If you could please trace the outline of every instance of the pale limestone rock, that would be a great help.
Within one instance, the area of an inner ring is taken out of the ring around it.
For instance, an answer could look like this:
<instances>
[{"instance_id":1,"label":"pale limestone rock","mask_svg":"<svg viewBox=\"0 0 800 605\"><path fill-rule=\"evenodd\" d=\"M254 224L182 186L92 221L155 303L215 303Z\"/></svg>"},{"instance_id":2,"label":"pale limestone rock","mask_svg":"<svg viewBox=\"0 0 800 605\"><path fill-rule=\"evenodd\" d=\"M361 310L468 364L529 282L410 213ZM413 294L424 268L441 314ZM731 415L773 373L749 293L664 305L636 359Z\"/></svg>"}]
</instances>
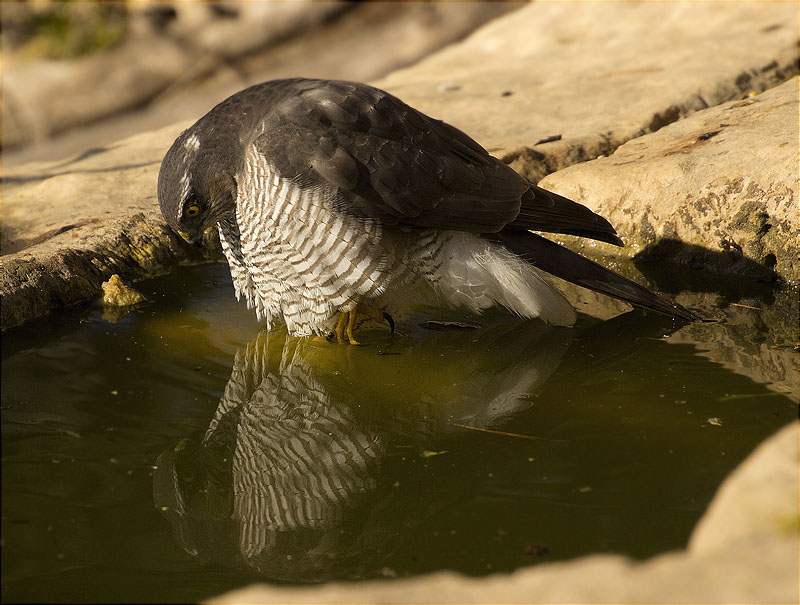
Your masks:
<instances>
[{"instance_id":1,"label":"pale limestone rock","mask_svg":"<svg viewBox=\"0 0 800 605\"><path fill-rule=\"evenodd\" d=\"M154 220L160 219L156 190L157 173L163 155L181 131L191 124L187 121L153 132L143 133L115 143L109 147L92 149L66 161L30 163L3 175L2 251L4 259L23 250L38 254L54 252L83 244L87 247L95 245L108 236L107 224L127 220L141 213Z\"/></svg>"},{"instance_id":2,"label":"pale limestone rock","mask_svg":"<svg viewBox=\"0 0 800 605\"><path fill-rule=\"evenodd\" d=\"M142 27L148 7L132 5L131 31L121 44L105 52L70 61L38 60L31 62L13 59L4 75L3 131L2 142L5 147L21 144L143 104L180 80L185 81L207 74L233 58L252 52L303 29L317 24L348 7L342 3L320 3L310 7L291 3L256 3L240 3L233 8L235 15L222 17L204 3L181 3L176 7L177 17L166 29Z\"/></svg>"},{"instance_id":3,"label":"pale limestone rock","mask_svg":"<svg viewBox=\"0 0 800 605\"><path fill-rule=\"evenodd\" d=\"M763 444L728 477L719 489L706 514L698 524L693 533L689 545L689 551L696 555L708 555L730 547L732 543L740 544L742 549L749 545L757 545L781 535L797 539L798 527L798 504L800 500L798 469L798 423L793 423ZM792 565L798 572L798 554L796 550L794 556L785 564Z\"/></svg>"},{"instance_id":4,"label":"pale limestone rock","mask_svg":"<svg viewBox=\"0 0 800 605\"><path fill-rule=\"evenodd\" d=\"M398 70L376 83L423 111L460 127L535 183L549 172L608 153L626 141L656 129L698 110L769 88L797 73L797 7L790 3L721 3L537 2L488 24L463 41L406 69ZM537 141L561 134L561 140L537 145Z\"/></svg>"},{"instance_id":5,"label":"pale limestone rock","mask_svg":"<svg viewBox=\"0 0 800 605\"><path fill-rule=\"evenodd\" d=\"M652 245L643 255L683 260L687 264L708 266L758 278L774 270L785 279L796 282L800 277L798 218L797 143L798 79L794 79L756 96L706 109L655 132L627 142L610 156L573 166L547 176L539 185L579 201L609 219L629 245L626 253L632 254ZM681 244L671 244L668 240L680 240Z\"/></svg>"},{"instance_id":6,"label":"pale limestone rock","mask_svg":"<svg viewBox=\"0 0 800 605\"><path fill-rule=\"evenodd\" d=\"M94 299L100 294L102 282L115 272L130 280L166 273L180 262L221 256L218 245L200 249L191 248L168 228L159 212L156 191L156 174L164 151L188 122L121 141L108 148L91 150L68 161L29 164L3 177L2 258L2 330L13 328L30 319L44 316L54 310Z\"/></svg>"},{"instance_id":7,"label":"pale limestone rock","mask_svg":"<svg viewBox=\"0 0 800 605\"><path fill-rule=\"evenodd\" d=\"M137 2L127 4L129 35L121 47L77 61L23 61L12 52L4 53L3 125L2 134L4 151L18 146L4 157L4 166L18 165L34 159L55 159L181 120L200 117L219 101L249 85L277 78L305 76L366 81L409 64L459 39L494 17L519 8L520 3L367 3L325 2L310 4L291 2L224 3L228 16L219 15L223 4L188 2L157 4ZM153 17L153 13L164 15L171 8L176 11L175 19ZM148 102L144 111L130 108Z\"/></svg>"}]
</instances>

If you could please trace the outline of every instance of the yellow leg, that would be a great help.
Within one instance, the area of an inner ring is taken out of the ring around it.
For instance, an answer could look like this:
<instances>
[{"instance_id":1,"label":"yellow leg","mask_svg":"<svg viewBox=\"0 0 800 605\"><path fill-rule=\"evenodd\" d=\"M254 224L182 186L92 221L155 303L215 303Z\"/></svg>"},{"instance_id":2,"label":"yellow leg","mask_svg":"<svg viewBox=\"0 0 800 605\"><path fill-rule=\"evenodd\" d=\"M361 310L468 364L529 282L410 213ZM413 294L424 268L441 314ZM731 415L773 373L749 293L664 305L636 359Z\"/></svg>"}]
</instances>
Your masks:
<instances>
[{"instance_id":1,"label":"yellow leg","mask_svg":"<svg viewBox=\"0 0 800 605\"><path fill-rule=\"evenodd\" d=\"M337 342L344 342L344 338L345 328L348 322L349 312L345 311L340 313L332 333L329 337L330 341L335 334Z\"/></svg>"},{"instance_id":2,"label":"yellow leg","mask_svg":"<svg viewBox=\"0 0 800 605\"><path fill-rule=\"evenodd\" d=\"M355 338L354 333L357 321L358 312L366 315L378 323L383 323L385 320L389 325L392 334L394 331L394 322L392 318L389 314L368 305L360 304L353 309L348 311L342 311L339 316L332 332L327 339L331 341L335 335L337 342L355 345L361 344Z\"/></svg>"},{"instance_id":3,"label":"yellow leg","mask_svg":"<svg viewBox=\"0 0 800 605\"><path fill-rule=\"evenodd\" d=\"M349 311L348 315L349 315L346 332L348 338L349 344L354 345L361 344L354 338L354 329L356 325L357 313L357 308Z\"/></svg>"}]
</instances>

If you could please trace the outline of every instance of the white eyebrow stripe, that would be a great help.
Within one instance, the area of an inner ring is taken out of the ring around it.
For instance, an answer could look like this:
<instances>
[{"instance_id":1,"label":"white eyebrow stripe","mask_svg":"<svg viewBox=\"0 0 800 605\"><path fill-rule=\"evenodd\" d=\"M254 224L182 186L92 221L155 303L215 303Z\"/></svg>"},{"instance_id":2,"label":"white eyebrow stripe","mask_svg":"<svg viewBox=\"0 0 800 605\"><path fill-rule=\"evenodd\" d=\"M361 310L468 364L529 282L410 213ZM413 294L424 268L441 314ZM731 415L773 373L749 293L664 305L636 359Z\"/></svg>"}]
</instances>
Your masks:
<instances>
[{"instance_id":1,"label":"white eyebrow stripe","mask_svg":"<svg viewBox=\"0 0 800 605\"><path fill-rule=\"evenodd\" d=\"M200 144L199 138L195 134L191 134L185 141L184 144L184 149L191 151L195 151L199 150Z\"/></svg>"},{"instance_id":2,"label":"white eyebrow stripe","mask_svg":"<svg viewBox=\"0 0 800 605\"><path fill-rule=\"evenodd\" d=\"M182 176L179 181L180 189L179 194L179 198L180 202L178 206L176 219L180 219L183 213L183 208L189 194L190 188L190 178L188 172L185 172Z\"/></svg>"}]
</instances>

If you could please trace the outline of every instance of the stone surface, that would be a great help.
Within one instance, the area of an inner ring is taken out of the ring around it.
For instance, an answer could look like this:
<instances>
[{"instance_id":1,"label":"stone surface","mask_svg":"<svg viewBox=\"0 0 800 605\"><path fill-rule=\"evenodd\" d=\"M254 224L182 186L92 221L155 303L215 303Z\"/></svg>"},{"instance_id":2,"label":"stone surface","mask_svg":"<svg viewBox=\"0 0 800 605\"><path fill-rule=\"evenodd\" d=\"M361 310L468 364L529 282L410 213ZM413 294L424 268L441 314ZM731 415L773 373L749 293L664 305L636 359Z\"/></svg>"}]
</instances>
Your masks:
<instances>
[{"instance_id":1,"label":"stone surface","mask_svg":"<svg viewBox=\"0 0 800 605\"><path fill-rule=\"evenodd\" d=\"M2 325L3 331L70 305L95 299L100 296L102 283L115 273L128 280L166 273L178 263L212 258L221 252L211 243L208 249L192 249L168 229L159 213L156 192L156 176L161 156L188 122L116 143L108 148L91 150L71 160L58 163L32 164L12 175L5 175L3 183L2 258Z\"/></svg>"},{"instance_id":2,"label":"stone surface","mask_svg":"<svg viewBox=\"0 0 800 605\"><path fill-rule=\"evenodd\" d=\"M93 243L95 237L103 237L106 222L125 220L143 212L148 218L158 218L158 204L156 194L156 180L161 158L174 139L190 122L183 122L160 131L141 134L115 143L109 147L91 149L73 158L60 162L32 163L3 176L2 252L4 256L26 250L41 252L53 252L75 245L74 232L79 229L85 237L80 242Z\"/></svg>"},{"instance_id":3,"label":"stone surface","mask_svg":"<svg viewBox=\"0 0 800 605\"><path fill-rule=\"evenodd\" d=\"M796 284L800 276L798 217L800 213L797 176L798 102L798 81L796 77L759 95L706 109L654 132L627 142L609 156L573 166L547 176L540 185L585 204L609 219L629 245L625 250L629 254L640 253L640 258L669 258L687 265L706 267L768 280L773 269L783 278Z\"/></svg>"},{"instance_id":4,"label":"stone surface","mask_svg":"<svg viewBox=\"0 0 800 605\"><path fill-rule=\"evenodd\" d=\"M287 2L234 4L240 18L223 17L206 3L173 3L177 16L165 29L154 33L146 15L154 10L146 3L128 3L127 10L137 12L128 20L136 32L129 46L78 64L49 62L20 63L4 54L4 166L18 165L33 160L57 159L137 133L160 128L178 121L199 118L220 100L247 86L271 79L302 76L367 81L414 62L465 35L495 17L518 8L518 3L356 3L328 2L309 5ZM108 86L105 75L109 68L121 72L113 86ZM195 41L193 33L202 30L203 39ZM246 42L248 46L227 44L232 40ZM26 143L8 152L10 143ZM147 107L121 112L145 102ZM85 83L80 87L66 85L78 81ZM169 52L153 52L166 45ZM92 94L84 94L87 85Z\"/></svg>"},{"instance_id":5,"label":"stone surface","mask_svg":"<svg viewBox=\"0 0 800 605\"><path fill-rule=\"evenodd\" d=\"M797 536L798 528L798 504L800 500L798 480L798 426L796 422L758 448L757 452L743 462L723 483L705 515L694 530L689 545L689 551L699 556L724 550L734 542L744 548L746 544L756 545L769 541L774 535ZM797 549L786 565L792 564L796 573L799 569Z\"/></svg>"},{"instance_id":6,"label":"stone surface","mask_svg":"<svg viewBox=\"0 0 800 605\"><path fill-rule=\"evenodd\" d=\"M780 431L761 446L724 482L694 533L687 551L670 553L639 563L619 556L595 555L569 562L542 564L506 575L499 574L480 579L470 578L447 572L409 579L332 584L309 588L283 588L265 585L255 585L210 599L208 603L426 603L433 602L488 603L798 603L798 596L798 438L799 423L795 422Z\"/></svg>"},{"instance_id":7,"label":"stone surface","mask_svg":"<svg viewBox=\"0 0 800 605\"><path fill-rule=\"evenodd\" d=\"M148 27L147 6L142 7L131 21L129 34L123 43L107 52L71 61L39 60L32 62L11 60L3 75L3 146L8 147L46 137L50 133L77 126L141 104L151 99L181 78L188 79L209 73L231 58L245 54L312 24L317 23L346 8L343 3L320 3L308 8L294 3L240 3L235 8L236 18L222 16L203 3L185 3L175 7L177 14L174 20L158 28Z\"/></svg>"},{"instance_id":8,"label":"stone surface","mask_svg":"<svg viewBox=\"0 0 800 605\"><path fill-rule=\"evenodd\" d=\"M462 129L533 182L563 167L613 152L620 144L704 108L741 97L749 91L759 92L784 81L798 71L796 7L789 3L719 3L537 2L488 24L457 45L448 48L407 69L396 71L376 83L422 110ZM559 141L536 144L554 135L562 135Z\"/></svg>"}]
</instances>

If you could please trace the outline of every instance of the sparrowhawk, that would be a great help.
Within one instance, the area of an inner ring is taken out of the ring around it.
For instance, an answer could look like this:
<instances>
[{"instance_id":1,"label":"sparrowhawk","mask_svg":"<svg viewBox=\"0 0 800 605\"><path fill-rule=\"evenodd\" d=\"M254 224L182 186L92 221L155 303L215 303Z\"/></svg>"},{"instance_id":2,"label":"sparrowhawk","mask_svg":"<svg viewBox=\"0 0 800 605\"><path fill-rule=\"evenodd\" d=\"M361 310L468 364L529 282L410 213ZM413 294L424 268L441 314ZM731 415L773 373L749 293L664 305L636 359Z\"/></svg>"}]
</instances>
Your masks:
<instances>
[{"instance_id":1,"label":"sparrowhawk","mask_svg":"<svg viewBox=\"0 0 800 605\"><path fill-rule=\"evenodd\" d=\"M188 242L198 244L207 228L217 227L236 291L267 325L283 320L292 335L331 334L355 343L352 331L357 311L363 310L378 319L409 304L423 285L446 304L476 313L498 304L525 318L539 318L553 325L573 325L576 311L537 269L643 307L685 319L695 319L691 312L531 231L570 234L623 245L610 223L582 205L533 185L454 126L421 113L385 91L361 83L298 78L265 82L246 89L221 102L177 138L162 162L158 182L159 203L166 222Z\"/></svg>"}]
</instances>

